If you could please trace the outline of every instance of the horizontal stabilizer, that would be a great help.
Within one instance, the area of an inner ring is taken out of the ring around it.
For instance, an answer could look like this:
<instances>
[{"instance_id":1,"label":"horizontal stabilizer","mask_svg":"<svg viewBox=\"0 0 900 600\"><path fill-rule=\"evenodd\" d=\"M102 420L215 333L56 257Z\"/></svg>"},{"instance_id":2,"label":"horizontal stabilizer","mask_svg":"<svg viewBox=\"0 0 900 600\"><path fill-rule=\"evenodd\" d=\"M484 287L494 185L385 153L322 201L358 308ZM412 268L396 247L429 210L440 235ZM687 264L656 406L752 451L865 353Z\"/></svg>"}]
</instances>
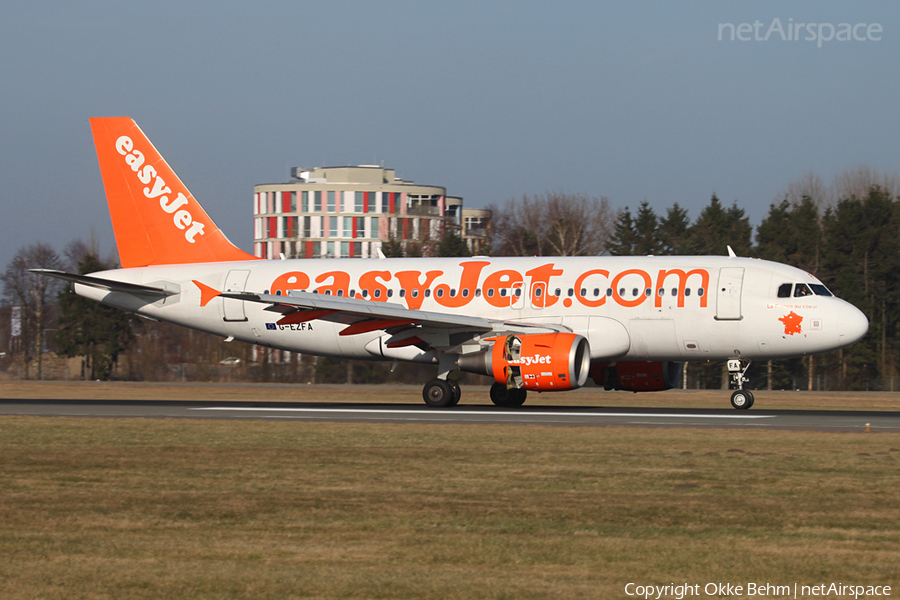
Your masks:
<instances>
[{"instance_id":1,"label":"horizontal stabilizer","mask_svg":"<svg viewBox=\"0 0 900 600\"><path fill-rule=\"evenodd\" d=\"M38 274L52 277L112 292L126 293L144 296L166 297L177 294L178 292L155 287L115 281L84 275L74 274L56 270L44 269L31 269L28 271Z\"/></svg>"}]
</instances>

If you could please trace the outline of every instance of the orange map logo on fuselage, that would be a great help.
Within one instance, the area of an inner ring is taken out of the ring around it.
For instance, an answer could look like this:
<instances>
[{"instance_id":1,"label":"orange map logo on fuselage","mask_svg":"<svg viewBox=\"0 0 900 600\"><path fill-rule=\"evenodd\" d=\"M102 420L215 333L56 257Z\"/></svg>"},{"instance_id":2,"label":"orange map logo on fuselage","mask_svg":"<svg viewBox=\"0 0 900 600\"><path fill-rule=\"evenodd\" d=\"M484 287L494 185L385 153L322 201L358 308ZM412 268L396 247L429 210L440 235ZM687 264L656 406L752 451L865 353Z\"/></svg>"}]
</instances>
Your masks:
<instances>
[{"instance_id":1,"label":"orange map logo on fuselage","mask_svg":"<svg viewBox=\"0 0 900 600\"><path fill-rule=\"evenodd\" d=\"M803 317L792 311L787 316L777 319L783 323L785 327L784 332L787 335L792 335L801 333L801 324Z\"/></svg>"}]
</instances>

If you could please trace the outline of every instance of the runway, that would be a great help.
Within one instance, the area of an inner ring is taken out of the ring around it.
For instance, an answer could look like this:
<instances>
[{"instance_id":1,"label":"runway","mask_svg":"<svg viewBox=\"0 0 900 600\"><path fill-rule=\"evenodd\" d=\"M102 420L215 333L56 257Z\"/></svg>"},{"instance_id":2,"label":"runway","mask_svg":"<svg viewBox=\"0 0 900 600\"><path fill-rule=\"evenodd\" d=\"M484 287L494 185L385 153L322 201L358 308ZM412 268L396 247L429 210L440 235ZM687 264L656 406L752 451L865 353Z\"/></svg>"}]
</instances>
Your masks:
<instances>
[{"instance_id":1,"label":"runway","mask_svg":"<svg viewBox=\"0 0 900 600\"><path fill-rule=\"evenodd\" d=\"M833 431L900 431L900 413L872 411L766 410L647 408L611 408L526 406L515 409L501 409L493 406L475 405L439 409L407 404L232 402L195 401L75 400L0 400L0 415L58 416L92 418L145 418L290 420L309 421L395 423L547 425L560 426L602 427L606 426L806 430Z\"/></svg>"}]
</instances>

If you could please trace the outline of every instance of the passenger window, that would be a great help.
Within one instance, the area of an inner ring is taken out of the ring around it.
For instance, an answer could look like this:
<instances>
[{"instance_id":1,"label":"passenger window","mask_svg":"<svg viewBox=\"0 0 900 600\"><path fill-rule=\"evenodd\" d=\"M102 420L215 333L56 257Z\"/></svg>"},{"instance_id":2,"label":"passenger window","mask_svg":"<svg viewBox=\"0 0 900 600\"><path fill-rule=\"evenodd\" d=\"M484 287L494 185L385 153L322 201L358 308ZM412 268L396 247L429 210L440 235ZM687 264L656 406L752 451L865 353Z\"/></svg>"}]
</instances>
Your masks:
<instances>
[{"instance_id":1,"label":"passenger window","mask_svg":"<svg viewBox=\"0 0 900 600\"><path fill-rule=\"evenodd\" d=\"M794 297L803 297L812 295L812 292L806 284L799 283L795 286L794 293Z\"/></svg>"},{"instance_id":2,"label":"passenger window","mask_svg":"<svg viewBox=\"0 0 900 600\"><path fill-rule=\"evenodd\" d=\"M534 291L534 293L535 297L540 298L542 294L542 288L538 287L536 287Z\"/></svg>"},{"instance_id":3,"label":"passenger window","mask_svg":"<svg viewBox=\"0 0 900 600\"><path fill-rule=\"evenodd\" d=\"M782 298L786 298L791 296L792 284L788 283L784 283L778 288L777 297Z\"/></svg>"}]
</instances>

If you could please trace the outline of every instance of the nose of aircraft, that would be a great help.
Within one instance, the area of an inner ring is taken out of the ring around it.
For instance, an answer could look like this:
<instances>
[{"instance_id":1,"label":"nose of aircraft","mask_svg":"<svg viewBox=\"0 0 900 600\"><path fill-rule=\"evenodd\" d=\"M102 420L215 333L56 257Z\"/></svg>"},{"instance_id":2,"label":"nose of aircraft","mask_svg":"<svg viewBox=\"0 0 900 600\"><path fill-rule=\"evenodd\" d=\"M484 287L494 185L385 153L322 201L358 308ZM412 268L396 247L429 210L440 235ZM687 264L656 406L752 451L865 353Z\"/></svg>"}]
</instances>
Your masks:
<instances>
[{"instance_id":1,"label":"nose of aircraft","mask_svg":"<svg viewBox=\"0 0 900 600\"><path fill-rule=\"evenodd\" d=\"M842 346L853 344L864 336L868 329L869 323L867 318L864 313L851 304L847 303L842 308L838 316L838 325L839 341Z\"/></svg>"}]
</instances>

